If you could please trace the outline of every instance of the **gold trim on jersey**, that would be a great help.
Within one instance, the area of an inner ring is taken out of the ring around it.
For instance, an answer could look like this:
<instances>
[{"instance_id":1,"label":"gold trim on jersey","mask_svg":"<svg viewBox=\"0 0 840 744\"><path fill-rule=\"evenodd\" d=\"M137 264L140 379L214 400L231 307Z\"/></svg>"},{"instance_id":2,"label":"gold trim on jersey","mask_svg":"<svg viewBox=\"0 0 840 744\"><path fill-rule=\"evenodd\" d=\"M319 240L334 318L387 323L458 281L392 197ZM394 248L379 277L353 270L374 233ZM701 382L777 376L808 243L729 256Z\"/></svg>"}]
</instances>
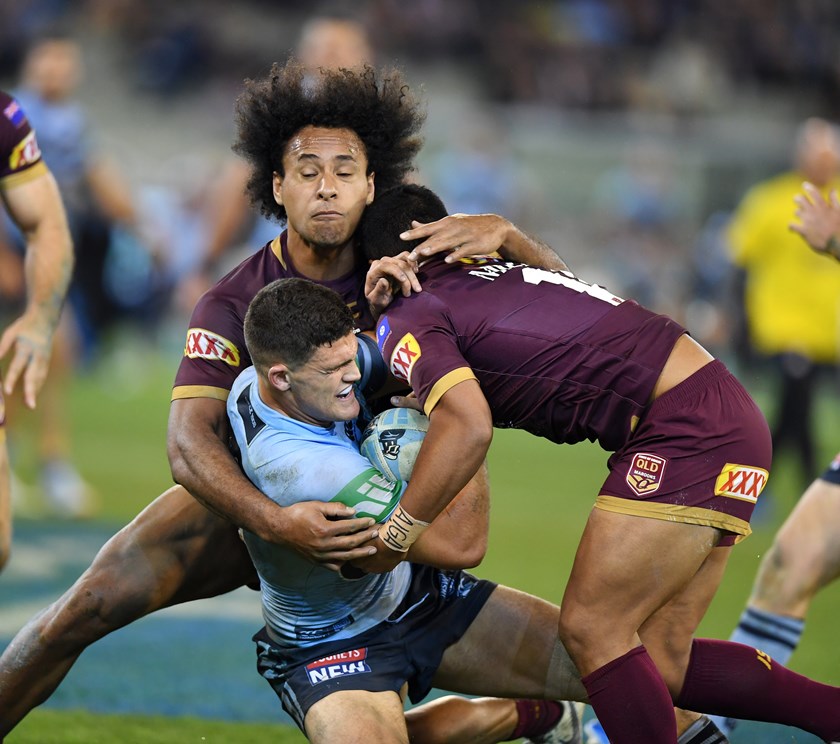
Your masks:
<instances>
[{"instance_id":1,"label":"gold trim on jersey","mask_svg":"<svg viewBox=\"0 0 840 744\"><path fill-rule=\"evenodd\" d=\"M0 186L4 189L13 188L48 173L47 167L42 159L33 165L21 171L11 173L0 180Z\"/></svg>"},{"instance_id":2,"label":"gold trim on jersey","mask_svg":"<svg viewBox=\"0 0 840 744\"><path fill-rule=\"evenodd\" d=\"M209 398L223 401L227 401L230 391L226 389L207 385L184 385L173 388L171 400L176 400L194 398Z\"/></svg>"},{"instance_id":3,"label":"gold trim on jersey","mask_svg":"<svg viewBox=\"0 0 840 744\"><path fill-rule=\"evenodd\" d=\"M439 379L432 388L424 406L424 411L428 417L442 396L450 389L461 382L472 379L477 379L472 370L468 366L451 371Z\"/></svg>"},{"instance_id":4,"label":"gold trim on jersey","mask_svg":"<svg viewBox=\"0 0 840 744\"><path fill-rule=\"evenodd\" d=\"M739 542L752 534L749 523L731 515L702 507L693 507L650 501L640 501L601 494L596 498L595 507L606 511L667 521L701 525L713 527L737 534L735 542Z\"/></svg>"},{"instance_id":5,"label":"gold trim on jersey","mask_svg":"<svg viewBox=\"0 0 840 744\"><path fill-rule=\"evenodd\" d=\"M288 269L282 254L282 248L281 235L279 235L271 241L271 249L277 258L284 269Z\"/></svg>"}]
</instances>

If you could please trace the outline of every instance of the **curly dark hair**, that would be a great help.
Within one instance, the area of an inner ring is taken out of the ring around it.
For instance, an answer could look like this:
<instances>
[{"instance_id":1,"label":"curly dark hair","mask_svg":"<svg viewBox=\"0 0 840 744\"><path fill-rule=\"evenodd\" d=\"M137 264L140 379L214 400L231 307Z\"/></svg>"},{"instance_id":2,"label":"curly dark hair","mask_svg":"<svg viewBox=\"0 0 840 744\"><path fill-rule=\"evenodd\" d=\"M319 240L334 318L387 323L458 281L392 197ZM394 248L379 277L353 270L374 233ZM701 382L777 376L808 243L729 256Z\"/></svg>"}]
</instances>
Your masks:
<instances>
[{"instance_id":1,"label":"curly dark hair","mask_svg":"<svg viewBox=\"0 0 840 744\"><path fill-rule=\"evenodd\" d=\"M313 83L299 62L292 60L284 65L274 64L266 78L245 81L245 90L236 100L237 137L232 149L250 163L251 173L246 189L252 203L265 216L285 221L286 210L275 202L272 187L273 172L283 173L282 158L288 143L295 134L307 126L349 129L356 133L366 149L368 172L375 173L377 189L388 189L402 182L406 174L413 169L413 160L423 143L419 133L425 119L425 112L418 98L413 96L400 71L395 69L377 71L368 65L359 70L321 70Z\"/></svg>"}]
</instances>

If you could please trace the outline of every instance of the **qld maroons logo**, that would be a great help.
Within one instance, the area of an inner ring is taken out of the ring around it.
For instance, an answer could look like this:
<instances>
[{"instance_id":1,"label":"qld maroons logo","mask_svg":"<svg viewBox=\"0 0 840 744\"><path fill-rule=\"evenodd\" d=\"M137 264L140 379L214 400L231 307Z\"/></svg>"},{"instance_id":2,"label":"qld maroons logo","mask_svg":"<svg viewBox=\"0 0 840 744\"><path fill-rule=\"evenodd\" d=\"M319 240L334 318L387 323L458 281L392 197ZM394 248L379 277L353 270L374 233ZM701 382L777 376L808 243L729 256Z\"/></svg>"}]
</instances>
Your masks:
<instances>
[{"instance_id":1,"label":"qld maroons logo","mask_svg":"<svg viewBox=\"0 0 840 744\"><path fill-rule=\"evenodd\" d=\"M643 496L654 492L660 488L666 465L666 459L656 455L645 453L636 453L633 457L626 479L627 484L637 495Z\"/></svg>"}]
</instances>

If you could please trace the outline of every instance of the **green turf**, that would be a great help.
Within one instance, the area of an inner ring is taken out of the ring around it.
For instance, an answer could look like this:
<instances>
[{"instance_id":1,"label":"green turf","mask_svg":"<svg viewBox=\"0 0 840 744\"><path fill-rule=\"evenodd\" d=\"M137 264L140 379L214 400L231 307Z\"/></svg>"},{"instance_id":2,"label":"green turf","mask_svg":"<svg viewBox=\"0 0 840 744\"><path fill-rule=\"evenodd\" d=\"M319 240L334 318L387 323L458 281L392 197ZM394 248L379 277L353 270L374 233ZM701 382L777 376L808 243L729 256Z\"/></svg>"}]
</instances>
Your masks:
<instances>
[{"instance_id":1,"label":"green turf","mask_svg":"<svg viewBox=\"0 0 840 744\"><path fill-rule=\"evenodd\" d=\"M593 444L559 447L520 432L496 431L490 458L490 472L493 498L490 549L479 574L559 602L580 532L598 487L605 474L606 454ZM171 483L165 452L165 433L169 392L178 354L163 358L140 343L108 355L100 365L74 380L70 400L74 454L81 470L102 496L100 517L119 527ZM303 741L295 729L279 726L259 726L161 718L96 716L88 714L36 711L6 740L11 744L62 742L185 742L240 741L281 743ZM704 635L727 638L744 605L761 556L802 489L788 460L783 456L775 462L766 507L752 537L735 548L728 572L700 631ZM790 665L796 670L823 681L840 684L833 629L840 614L840 592L835 588L823 592L814 604L804 638ZM820 405L821 461L827 462L837 448L836 421L840 419L840 401L827 395ZM16 452L18 469L25 480L33 480L35 458L29 422L24 419L14 428L20 435ZM761 388L754 391L761 402L769 399Z\"/></svg>"},{"instance_id":2,"label":"green turf","mask_svg":"<svg viewBox=\"0 0 840 744\"><path fill-rule=\"evenodd\" d=\"M132 716L95 715L82 711L58 712L37 709L6 738L8 744L119 744L227 744L233 742L246 742L250 744L299 744L307 740L295 727L279 725L234 723L186 718Z\"/></svg>"}]
</instances>

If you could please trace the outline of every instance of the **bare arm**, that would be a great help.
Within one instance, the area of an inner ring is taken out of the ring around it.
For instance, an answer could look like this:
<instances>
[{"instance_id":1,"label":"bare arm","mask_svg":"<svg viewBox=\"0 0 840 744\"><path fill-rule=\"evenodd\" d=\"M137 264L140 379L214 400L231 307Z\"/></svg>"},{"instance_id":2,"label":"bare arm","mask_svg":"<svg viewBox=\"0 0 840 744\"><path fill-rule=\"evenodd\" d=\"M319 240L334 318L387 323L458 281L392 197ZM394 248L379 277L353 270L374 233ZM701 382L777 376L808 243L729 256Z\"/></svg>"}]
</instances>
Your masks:
<instances>
[{"instance_id":1,"label":"bare arm","mask_svg":"<svg viewBox=\"0 0 840 744\"><path fill-rule=\"evenodd\" d=\"M443 395L431 413L429 428L419 452L409 484L401 501L401 507L416 520L431 522L440 514L479 469L484 461L492 439L492 419L487 402L476 380L467 380L454 386ZM380 572L391 570L406 554L388 549L378 536L374 542L379 550L375 556L357 561L356 565L369 572Z\"/></svg>"},{"instance_id":2,"label":"bare arm","mask_svg":"<svg viewBox=\"0 0 840 744\"><path fill-rule=\"evenodd\" d=\"M37 395L47 374L54 332L58 322L73 268L73 248L63 204L55 181L50 172L0 193L11 217L21 230L26 241L25 273L26 277L27 303L24 314L8 327L0 338L0 359L14 347L14 353L6 375L4 393L11 394L18 379L22 376L24 400L29 408L35 408Z\"/></svg>"},{"instance_id":3,"label":"bare arm","mask_svg":"<svg viewBox=\"0 0 840 744\"><path fill-rule=\"evenodd\" d=\"M569 268L552 248L537 238L529 235L505 218L495 214L466 215L454 214L432 223L412 222L412 229L402 234L401 238L406 241L423 240L412 252L418 256L427 257L443 251L450 251L444 260L450 263L467 256L488 255L497 251L505 258L543 268L565 270Z\"/></svg>"},{"instance_id":4,"label":"bare arm","mask_svg":"<svg viewBox=\"0 0 840 744\"><path fill-rule=\"evenodd\" d=\"M803 186L804 194L797 195L794 200L797 206L795 215L800 222L790 222L789 229L801 235L814 251L840 259L840 200L836 191L832 191L828 200L824 199L819 190L813 185L806 182Z\"/></svg>"},{"instance_id":5,"label":"bare arm","mask_svg":"<svg viewBox=\"0 0 840 744\"><path fill-rule=\"evenodd\" d=\"M418 260L447 251L446 262L453 262L463 257L488 255L498 251L507 259L546 269L568 270L567 264L552 248L537 238L529 235L501 216L493 214L468 215L454 214L432 223L412 222L412 228L399 236L408 243L418 240L422 241L411 251L372 262L366 278L365 293L374 315L378 317L390 303L396 291L407 297L413 292L421 292L421 287L417 278Z\"/></svg>"},{"instance_id":6,"label":"bare arm","mask_svg":"<svg viewBox=\"0 0 840 744\"><path fill-rule=\"evenodd\" d=\"M351 508L339 503L304 502L288 507L280 507L253 486L240 469L227 447L229 428L225 402L209 398L193 398L173 401L170 411L168 434L168 452L173 478L209 509L266 540L290 545L310 559L337 569L340 562L370 555L374 552L370 546L358 547L371 538L371 518L355 519Z\"/></svg>"},{"instance_id":7,"label":"bare arm","mask_svg":"<svg viewBox=\"0 0 840 744\"><path fill-rule=\"evenodd\" d=\"M5 417L4 403L0 397L0 572L8 560L11 549L12 527L10 470L9 469L8 452L6 444Z\"/></svg>"},{"instance_id":8,"label":"bare arm","mask_svg":"<svg viewBox=\"0 0 840 744\"><path fill-rule=\"evenodd\" d=\"M486 552L489 534L489 517L490 511L489 486L486 464L483 464L477 473L440 514L435 519L430 526L409 549L407 558L413 562L422 563L445 569L461 569L475 567L482 561Z\"/></svg>"}]
</instances>

